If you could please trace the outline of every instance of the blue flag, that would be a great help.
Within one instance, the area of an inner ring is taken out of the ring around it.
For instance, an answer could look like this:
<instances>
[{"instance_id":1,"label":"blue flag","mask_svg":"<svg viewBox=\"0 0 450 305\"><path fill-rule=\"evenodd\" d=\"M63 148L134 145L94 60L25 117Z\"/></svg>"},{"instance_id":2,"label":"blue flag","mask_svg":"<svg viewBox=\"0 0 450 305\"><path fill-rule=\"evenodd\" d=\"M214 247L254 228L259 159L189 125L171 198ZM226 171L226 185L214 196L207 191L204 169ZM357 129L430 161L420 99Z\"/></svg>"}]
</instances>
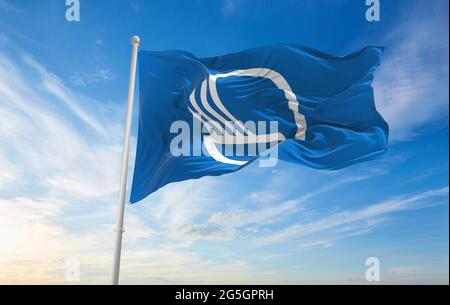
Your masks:
<instances>
[{"instance_id":1,"label":"blue flag","mask_svg":"<svg viewBox=\"0 0 450 305\"><path fill-rule=\"evenodd\" d=\"M379 157L386 152L388 140L388 126L376 109L372 84L374 71L379 64L382 53L382 48L368 47L344 57L336 57L311 49L294 45L274 45L217 57L198 58L188 52L176 51L152 52L143 50L139 54L139 80L140 84L139 125L137 149L130 203L139 201L169 183L208 176L216 176L236 171L256 160L261 156L274 153L277 159L299 164L318 169L334 170Z\"/></svg>"}]
</instances>

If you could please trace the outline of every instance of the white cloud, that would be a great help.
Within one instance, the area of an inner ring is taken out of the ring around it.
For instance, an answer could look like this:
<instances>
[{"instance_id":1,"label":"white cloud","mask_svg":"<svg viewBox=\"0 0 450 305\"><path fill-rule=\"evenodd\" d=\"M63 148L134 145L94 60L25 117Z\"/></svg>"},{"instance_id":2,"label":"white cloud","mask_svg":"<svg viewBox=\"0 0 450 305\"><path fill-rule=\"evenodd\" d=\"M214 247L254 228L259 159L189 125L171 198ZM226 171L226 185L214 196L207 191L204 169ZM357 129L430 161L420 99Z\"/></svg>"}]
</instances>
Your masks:
<instances>
[{"instance_id":1,"label":"white cloud","mask_svg":"<svg viewBox=\"0 0 450 305\"><path fill-rule=\"evenodd\" d=\"M139 205L140 214L145 216L148 220L148 223L159 233L155 234L163 238L167 242L177 243L183 242L177 246L185 247L191 245L193 241L202 240L231 240L235 238L235 233L234 229L211 223L203 223L202 219L207 219L211 211L219 207L221 202L220 190L223 186L217 180L209 178L203 178L201 183L194 181L187 181L182 183L170 184L151 196Z\"/></svg>"},{"instance_id":2,"label":"white cloud","mask_svg":"<svg viewBox=\"0 0 450 305\"><path fill-rule=\"evenodd\" d=\"M387 172L384 168L374 172L369 167L368 174L363 174L352 176L341 174L340 179L333 177L334 182L324 181L323 186L315 189L294 200L283 200L280 194L268 192L256 192L249 194L249 198L255 203L247 208L242 207L242 202L227 204L223 185L213 178L204 178L200 184L193 181L170 185L160 191L143 204L144 208L138 213L147 217L151 226L155 229L155 235L172 243L182 242L182 247L190 246L194 242L200 240L233 240L246 239L257 242L264 239L273 226L278 226L286 220L289 216L302 211L309 214L314 214L314 210L306 211L304 205L324 193L329 192L347 184L356 183ZM338 234L324 236L326 242L331 245L343 238L366 233L381 221L369 219L361 222L354 226L350 224L342 227L335 231ZM314 241L304 240L304 247L309 248ZM299 229L294 225L295 232ZM270 201L263 199L270 197Z\"/></svg>"},{"instance_id":3,"label":"white cloud","mask_svg":"<svg viewBox=\"0 0 450 305\"><path fill-rule=\"evenodd\" d=\"M341 177L333 182L324 183L324 186L319 187L306 193L297 199L282 201L280 194L268 192L254 192L249 195L251 199L258 203L264 202L263 206L250 209L236 208L232 208L225 211L216 212L210 216L208 221L210 224L219 225L226 227L240 228L240 227L252 225L254 229L274 222L281 219L285 216L297 212L302 211L302 205L310 201L320 195L338 188L344 185L365 180L385 172L384 171L370 175L365 175Z\"/></svg>"},{"instance_id":4,"label":"white cloud","mask_svg":"<svg viewBox=\"0 0 450 305\"><path fill-rule=\"evenodd\" d=\"M279 194L273 194L269 192L255 192L248 195L258 205L248 209L240 207L242 203L227 204L225 186L217 179L209 177L202 179L201 183L190 181L168 185L142 203L137 210L132 209L134 213L138 213L145 216L148 220L148 225L154 229L153 238L163 238L167 242L174 244L182 242L181 247L186 247L199 240L236 240L242 238L251 238L260 233L260 229L283 221L285 217L302 210L302 205L325 192L333 190L343 185L362 181L374 176L366 175L344 177L332 183L327 183L295 200L282 201ZM271 198L270 203L262 198Z\"/></svg>"},{"instance_id":5,"label":"white cloud","mask_svg":"<svg viewBox=\"0 0 450 305\"><path fill-rule=\"evenodd\" d=\"M439 13L445 5L445 1L433 1L433 3L421 3L412 13L409 9L407 17L400 17L395 29L385 38L384 45L391 46L386 49L381 66L377 72L374 83L377 107L390 125L392 141L407 140L417 135L418 128L437 121L447 116L449 101L448 77L449 73L448 50L448 14ZM417 13L423 4L431 6L427 8L428 15Z\"/></svg>"},{"instance_id":6,"label":"white cloud","mask_svg":"<svg viewBox=\"0 0 450 305\"><path fill-rule=\"evenodd\" d=\"M430 207L448 202L449 188L445 188L428 191L407 197L397 198L378 203L359 210L341 211L312 222L303 224L299 223L290 226L276 231L256 241L256 245L264 245L288 241L295 242L306 237L310 239L316 234L315 241L308 241L307 246L315 243L324 244L323 238L320 234L326 233L327 236L326 243L331 243L343 237L369 232L371 228L379 224L385 216L402 211Z\"/></svg>"},{"instance_id":7,"label":"white cloud","mask_svg":"<svg viewBox=\"0 0 450 305\"><path fill-rule=\"evenodd\" d=\"M24 56L26 64L37 71L38 83L32 78L33 74L27 73L27 78L19 65L15 64L12 58L0 53L0 113L2 117L0 124L0 153L4 164L6 159L10 165L4 167L2 177L11 177L21 171L27 172L26 178L33 185L40 185L54 192L58 192L78 198L91 198L114 194L117 190L117 185L120 163L122 131L118 114L122 112L116 108L104 109L99 102L91 99L81 107L79 102L87 100L71 92L58 77L51 73L29 56ZM45 92L40 91L42 83Z\"/></svg>"},{"instance_id":8,"label":"white cloud","mask_svg":"<svg viewBox=\"0 0 450 305\"><path fill-rule=\"evenodd\" d=\"M85 86L98 83L103 81L107 81L116 79L116 75L110 68L104 67L96 66L93 71L85 72L87 71L80 72L76 72L71 78L72 83L79 86ZM103 42L99 43L103 45Z\"/></svg>"},{"instance_id":9,"label":"white cloud","mask_svg":"<svg viewBox=\"0 0 450 305\"><path fill-rule=\"evenodd\" d=\"M248 210L240 209L228 212L218 212L214 214L209 218L209 222L213 224L219 224L223 226L239 227L253 224L258 226L266 224L272 222L273 219L285 214L294 212L302 202L301 200L291 200L286 202L274 204L269 207L264 208L255 210Z\"/></svg>"},{"instance_id":10,"label":"white cloud","mask_svg":"<svg viewBox=\"0 0 450 305\"><path fill-rule=\"evenodd\" d=\"M83 121L97 131L105 135L106 133L105 129L97 119L92 115L87 112L81 107L79 102L80 98L75 96L62 82L57 76L52 73L48 72L42 65L29 56L24 56L24 61L30 66L36 70L40 75L40 79L44 88L50 93L56 97L62 102L76 115Z\"/></svg>"},{"instance_id":11,"label":"white cloud","mask_svg":"<svg viewBox=\"0 0 450 305\"><path fill-rule=\"evenodd\" d=\"M56 200L35 200L27 198L16 198L12 200L0 199L0 237L2 241L0 244L0 264L2 272L0 272L0 282L5 282L9 279L4 278L3 271L8 272L8 261L20 257L27 257L29 261L34 257L42 256L47 250L56 251L55 246L63 248L63 244L55 244L57 238L62 236L64 230L59 226L49 223L48 219L60 215L62 207L64 203Z\"/></svg>"},{"instance_id":12,"label":"white cloud","mask_svg":"<svg viewBox=\"0 0 450 305\"><path fill-rule=\"evenodd\" d=\"M15 50L15 57L0 49L0 154L0 188L14 181L14 191L2 192L0 199L0 276L0 283L64 283L65 261L68 257L78 256L83 264L99 265L99 272L88 279L106 282L111 264L110 259L112 251L115 196L117 190L122 142L121 111L113 107L106 108L97 101L75 94L56 76L35 60ZM132 215L129 215L129 231L132 235L126 242L131 245L153 233ZM93 272L98 269L92 267Z\"/></svg>"},{"instance_id":13,"label":"white cloud","mask_svg":"<svg viewBox=\"0 0 450 305\"><path fill-rule=\"evenodd\" d=\"M249 198L252 201L262 204L267 204L278 200L281 198L281 194L268 191L263 191L261 192L254 192L250 193Z\"/></svg>"},{"instance_id":14,"label":"white cloud","mask_svg":"<svg viewBox=\"0 0 450 305\"><path fill-rule=\"evenodd\" d=\"M10 200L0 200L0 270L0 284L19 284L66 283L67 259L76 259L80 262L81 283L109 283L111 271L113 234L110 226L87 211L83 213L81 219L71 216L69 203L49 198L45 199L15 198ZM218 261L202 257L185 249L164 247L156 244L139 243L140 238L155 238L154 233L136 215L130 214L127 218L127 227L122 262L122 281L128 283L165 283L169 284L206 283L245 283L251 281L259 283L276 282L276 277L268 281L264 270L254 269L247 261L231 259ZM93 220L93 225L83 225ZM91 208L95 213L96 207Z\"/></svg>"},{"instance_id":15,"label":"white cloud","mask_svg":"<svg viewBox=\"0 0 450 305\"><path fill-rule=\"evenodd\" d=\"M369 233L377 226L386 220L382 218L377 218L375 219L371 219L354 224L347 225L330 232L325 231L325 236L314 236L314 234L310 237L308 237L308 233L305 238L305 242L300 241L300 248L308 249L317 248L327 248L333 246L338 241L345 238L357 236Z\"/></svg>"},{"instance_id":16,"label":"white cloud","mask_svg":"<svg viewBox=\"0 0 450 305\"><path fill-rule=\"evenodd\" d=\"M10 162L0 154L0 190L4 188L9 184L15 181L18 177L18 169Z\"/></svg>"},{"instance_id":17,"label":"white cloud","mask_svg":"<svg viewBox=\"0 0 450 305\"><path fill-rule=\"evenodd\" d=\"M148 199L147 203L151 219L161 224L163 228L170 228L182 226L193 222L211 208L217 195L218 184L215 180L207 178L202 178L202 183L198 183L194 180L181 183L173 184L168 185L155 195Z\"/></svg>"}]
</instances>

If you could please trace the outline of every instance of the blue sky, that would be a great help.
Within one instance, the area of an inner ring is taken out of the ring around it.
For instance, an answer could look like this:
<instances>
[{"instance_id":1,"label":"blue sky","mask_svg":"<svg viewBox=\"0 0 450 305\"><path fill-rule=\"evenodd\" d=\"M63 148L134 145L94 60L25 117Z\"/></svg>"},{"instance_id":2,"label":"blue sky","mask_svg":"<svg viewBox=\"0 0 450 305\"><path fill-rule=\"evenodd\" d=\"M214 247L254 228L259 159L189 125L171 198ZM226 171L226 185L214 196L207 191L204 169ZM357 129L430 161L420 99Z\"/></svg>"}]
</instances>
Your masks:
<instances>
[{"instance_id":1,"label":"blue sky","mask_svg":"<svg viewBox=\"0 0 450 305\"><path fill-rule=\"evenodd\" d=\"M385 283L449 283L448 156L448 1L381 1L381 22L369 23L364 18L366 8L363 0L245 1L193 1L81 0L81 22L70 23L65 20L65 0L26 1L0 0L0 241L0 283L66 283L67 259L80 261L82 283L110 283L112 252L130 53L129 39L132 34L140 34L144 50L183 49L200 56L214 56L253 47L284 42L309 46L326 52L343 55L367 45L385 46L386 51L374 83L377 107L391 126L390 152L384 158L336 172L323 172L282 163L272 170L251 166L235 174L172 184L127 209L122 275L122 283L228 283L365 283L365 258L376 256L381 261L381 280ZM135 151L136 127L134 123L131 153Z\"/></svg>"}]
</instances>

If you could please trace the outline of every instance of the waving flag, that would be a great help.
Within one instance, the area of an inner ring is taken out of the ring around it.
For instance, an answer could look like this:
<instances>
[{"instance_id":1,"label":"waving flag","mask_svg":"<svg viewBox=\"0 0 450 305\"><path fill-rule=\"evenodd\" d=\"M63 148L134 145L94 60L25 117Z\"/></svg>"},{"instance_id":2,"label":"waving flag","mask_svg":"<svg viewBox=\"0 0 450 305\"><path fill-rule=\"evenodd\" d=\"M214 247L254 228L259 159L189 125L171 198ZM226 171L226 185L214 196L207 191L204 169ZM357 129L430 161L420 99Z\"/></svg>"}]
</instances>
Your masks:
<instances>
[{"instance_id":1,"label":"waving flag","mask_svg":"<svg viewBox=\"0 0 450 305\"><path fill-rule=\"evenodd\" d=\"M237 171L255 160L268 149L276 147L279 159L318 169L334 170L379 157L387 151L388 126L376 109L372 86L373 74L380 61L382 48L369 47L344 57L336 57L307 48L293 45L277 45L253 49L220 57L198 58L189 53L180 51L151 52L143 51L139 52L140 89L139 130L137 150L130 202L135 203L168 183ZM249 148L253 144L257 145L258 149Z\"/></svg>"}]
</instances>

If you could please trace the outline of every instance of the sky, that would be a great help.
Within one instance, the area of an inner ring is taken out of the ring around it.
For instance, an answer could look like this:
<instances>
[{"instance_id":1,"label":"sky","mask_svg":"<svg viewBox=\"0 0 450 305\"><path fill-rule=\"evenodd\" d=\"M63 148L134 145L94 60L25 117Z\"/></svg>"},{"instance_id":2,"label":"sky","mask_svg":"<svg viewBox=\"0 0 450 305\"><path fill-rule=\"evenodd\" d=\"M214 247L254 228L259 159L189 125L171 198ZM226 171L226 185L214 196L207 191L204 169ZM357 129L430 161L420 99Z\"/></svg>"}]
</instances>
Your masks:
<instances>
[{"instance_id":1,"label":"sky","mask_svg":"<svg viewBox=\"0 0 450 305\"><path fill-rule=\"evenodd\" d=\"M282 43L300 44L337 55L344 55L368 45L385 46L381 65L376 73L374 86L377 108L389 123L391 131L389 151L384 158L334 172L320 171L281 162L274 168L260 168L256 163L234 174L170 184L139 203L126 208L121 284L365 284L366 258L377 257L380 263L381 284L449 284L448 132L449 89L448 34L448 0L381 0L381 22L366 22L364 0L284 0L280 1L258 0L149 0L80 0L80 22L67 22L65 0L18 1L0 0L0 284L74 284L110 284L130 59L130 36L137 33L142 39L141 48L147 50L187 50L199 57L214 56L260 46ZM137 131L135 106L132 135L130 174L133 168ZM70 276L73 266L79 266L79 280Z\"/></svg>"}]
</instances>

